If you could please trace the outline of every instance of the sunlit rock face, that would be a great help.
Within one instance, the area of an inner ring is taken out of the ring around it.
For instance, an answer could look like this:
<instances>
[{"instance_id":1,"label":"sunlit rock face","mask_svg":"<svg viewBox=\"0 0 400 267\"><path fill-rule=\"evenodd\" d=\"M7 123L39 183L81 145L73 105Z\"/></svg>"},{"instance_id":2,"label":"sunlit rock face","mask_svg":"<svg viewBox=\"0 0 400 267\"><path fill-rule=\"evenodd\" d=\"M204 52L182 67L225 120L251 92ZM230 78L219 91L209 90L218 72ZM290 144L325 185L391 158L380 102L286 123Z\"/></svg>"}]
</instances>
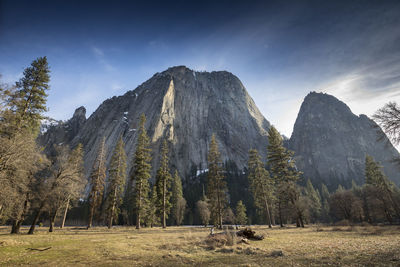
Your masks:
<instances>
[{"instance_id":1,"label":"sunlit rock face","mask_svg":"<svg viewBox=\"0 0 400 267\"><path fill-rule=\"evenodd\" d=\"M352 179L359 183L364 183L365 155L369 154L383 165L383 171L394 182L400 185L400 173L399 166L392 162L394 158L399 157L399 153L392 145L375 122L364 115L357 116L352 113L348 106L331 95L313 92L306 96L299 112L289 144L290 149L295 151L297 165L304 173L305 178L311 178L314 182L322 181L332 186L339 182L343 184L350 184Z\"/></svg>"},{"instance_id":2,"label":"sunlit rock face","mask_svg":"<svg viewBox=\"0 0 400 267\"><path fill-rule=\"evenodd\" d=\"M171 167L178 170L182 176L186 175L194 164L199 169L207 169L207 152L212 133L215 133L223 160L233 160L241 169L247 164L249 148L257 148L265 157L267 144L267 132L270 124L261 114L239 79L231 73L225 71L211 72L199 72L193 71L183 66L178 66L156 74L133 91L129 91L122 96L114 97L103 102L97 109L79 128L72 139L64 137L62 133L58 133L57 139L53 137L53 143L67 142L74 146L79 143L83 144L85 151L85 166L88 175L95 158L97 149L104 136L108 151L107 160L111 160L111 155L119 137L123 137L129 161L128 170L132 170L132 163L138 132L139 116L143 113L147 116L146 128L151 141L153 170L153 175L159 164L159 153L162 140L167 138L170 148L170 157ZM42 138L47 146L52 142L49 137L51 129ZM58 126L53 131L61 131ZM77 110L75 113L82 114Z\"/></svg>"}]
</instances>

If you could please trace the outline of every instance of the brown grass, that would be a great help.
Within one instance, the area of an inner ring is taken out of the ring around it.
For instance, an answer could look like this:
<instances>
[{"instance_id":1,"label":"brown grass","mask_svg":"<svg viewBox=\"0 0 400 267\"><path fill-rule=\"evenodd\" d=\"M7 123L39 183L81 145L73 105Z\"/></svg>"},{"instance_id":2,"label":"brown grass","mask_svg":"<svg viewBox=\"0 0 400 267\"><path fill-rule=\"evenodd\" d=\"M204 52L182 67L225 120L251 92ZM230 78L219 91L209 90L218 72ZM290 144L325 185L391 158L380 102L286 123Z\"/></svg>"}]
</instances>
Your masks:
<instances>
[{"instance_id":1,"label":"brown grass","mask_svg":"<svg viewBox=\"0 0 400 267\"><path fill-rule=\"evenodd\" d=\"M206 266L316 266L327 265L362 266L366 265L389 266L400 266L400 229L396 226L343 226L325 227L320 225L299 229L291 226L283 228L275 227L269 229L265 226L252 227L259 234L263 234L266 238L261 241L250 241L250 244L237 243L237 238L229 233L220 236L220 242L209 238L209 230L202 227L170 227L166 229L157 228L137 230L131 227L117 227L110 230L102 227L97 227L89 230L69 228L51 233L42 228L34 235L9 235L9 227L0 227L0 266L19 266L23 265L36 266L134 266L183 266L187 265Z\"/></svg>"}]
</instances>

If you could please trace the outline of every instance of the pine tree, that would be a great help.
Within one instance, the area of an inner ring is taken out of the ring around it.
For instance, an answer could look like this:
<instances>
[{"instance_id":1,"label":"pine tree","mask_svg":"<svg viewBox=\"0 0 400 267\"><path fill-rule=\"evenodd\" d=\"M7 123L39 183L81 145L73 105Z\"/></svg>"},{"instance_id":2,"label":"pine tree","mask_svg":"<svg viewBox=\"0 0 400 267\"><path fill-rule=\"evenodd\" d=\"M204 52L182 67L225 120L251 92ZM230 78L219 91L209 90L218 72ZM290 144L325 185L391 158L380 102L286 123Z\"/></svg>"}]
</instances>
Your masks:
<instances>
[{"instance_id":1,"label":"pine tree","mask_svg":"<svg viewBox=\"0 0 400 267\"><path fill-rule=\"evenodd\" d=\"M387 219L391 222L390 208L394 209L398 218L400 218L400 209L398 204L394 196L394 191L395 185L391 182L388 179L384 174L381 169L382 167L376 162L374 160L370 155L366 155L365 164L365 182L366 184L375 188L381 193L380 196L385 208L386 214Z\"/></svg>"},{"instance_id":2,"label":"pine tree","mask_svg":"<svg viewBox=\"0 0 400 267\"><path fill-rule=\"evenodd\" d=\"M306 189L306 195L308 198L310 202L310 214L313 221L314 222L316 222L319 218L321 214L321 198L319 192L313 186L310 179L307 180Z\"/></svg>"},{"instance_id":3,"label":"pine tree","mask_svg":"<svg viewBox=\"0 0 400 267\"><path fill-rule=\"evenodd\" d=\"M119 212L119 208L122 203L123 194L125 185L126 177L126 171L127 166L126 159L126 154L124 148L124 143L121 136L119 139L112 156L109 168L109 184L107 192L107 198L106 198L108 217L108 228L111 228L114 220L118 217Z\"/></svg>"},{"instance_id":4,"label":"pine tree","mask_svg":"<svg viewBox=\"0 0 400 267\"><path fill-rule=\"evenodd\" d=\"M46 91L49 90L50 72L46 57L39 57L30 64L32 65L24 70L23 77L16 84L17 91L12 97L12 103L15 108L15 112L17 116L15 127L19 128L28 128L34 130L38 130L38 127L42 118L42 113L47 111L46 105L47 97Z\"/></svg>"},{"instance_id":5,"label":"pine tree","mask_svg":"<svg viewBox=\"0 0 400 267\"><path fill-rule=\"evenodd\" d=\"M160 219L157 215L157 205L158 201L157 194L157 189L155 185L152 188L151 193L151 197L148 203L146 203L145 212L145 216L144 221L146 224L146 226L148 226L152 227L157 224L159 223Z\"/></svg>"},{"instance_id":6,"label":"pine tree","mask_svg":"<svg viewBox=\"0 0 400 267\"><path fill-rule=\"evenodd\" d=\"M330 194L330 193L327 187L324 183L322 183L321 188L321 196L323 200L329 200Z\"/></svg>"},{"instance_id":7,"label":"pine tree","mask_svg":"<svg viewBox=\"0 0 400 267\"><path fill-rule=\"evenodd\" d=\"M93 219L97 210L98 210L101 204L103 199L104 187L106 176L106 157L105 136L101 142L98 150L96 159L94 163L90 177L90 187L89 200L88 198L89 204L89 213L87 229L88 228L92 227Z\"/></svg>"},{"instance_id":8,"label":"pine tree","mask_svg":"<svg viewBox=\"0 0 400 267\"><path fill-rule=\"evenodd\" d=\"M168 146L166 140L164 140L162 145L161 152L161 157L160 166L157 172L156 178L157 200L158 198L157 205L162 218L162 227L166 229L166 221L168 217L170 211L171 205L170 201L171 195L171 182L172 178L169 170L168 161Z\"/></svg>"},{"instance_id":9,"label":"pine tree","mask_svg":"<svg viewBox=\"0 0 400 267\"><path fill-rule=\"evenodd\" d=\"M149 201L149 180L151 176L150 172L151 170L151 149L149 148L150 144L149 138L146 131L145 126L146 118L143 113L140 118L139 129L139 135L137 141L136 149L134 159L134 171L131 178L134 182L134 207L136 214L136 228L140 230L140 223L145 215L146 211L146 207Z\"/></svg>"},{"instance_id":10,"label":"pine tree","mask_svg":"<svg viewBox=\"0 0 400 267\"><path fill-rule=\"evenodd\" d=\"M209 168L207 179L208 179L207 192L209 200L210 205L211 217L215 226L222 229L223 217L225 206L227 202L227 188L224 175L223 174L221 157L218 148L218 146L215 135L213 133L211 140L208 156L208 170Z\"/></svg>"},{"instance_id":11,"label":"pine tree","mask_svg":"<svg viewBox=\"0 0 400 267\"><path fill-rule=\"evenodd\" d=\"M328 222L330 221L330 217L329 202L330 195L329 191L327 187L324 183L322 183L321 188L321 198L322 202L321 211L321 217L324 222Z\"/></svg>"},{"instance_id":12,"label":"pine tree","mask_svg":"<svg viewBox=\"0 0 400 267\"><path fill-rule=\"evenodd\" d=\"M293 157L293 152L286 149L283 145L283 141L281 136L275 127L271 126L268 132L268 142L269 140L267 158L273 178L277 187L278 203L278 210L281 228L283 225L283 219L282 208L286 203L290 203L295 208L296 214L296 220L297 226L304 227L303 216L301 206L299 202L300 196L296 183L301 173L297 171Z\"/></svg>"},{"instance_id":13,"label":"pine tree","mask_svg":"<svg viewBox=\"0 0 400 267\"><path fill-rule=\"evenodd\" d=\"M272 223L271 219L270 208L271 200L273 196L273 182L270 177L268 171L264 167L260 157L257 150L253 149L249 150L248 172L248 176L250 183L250 187L253 194L255 205L259 210L265 212L267 219L268 224L271 229Z\"/></svg>"},{"instance_id":14,"label":"pine tree","mask_svg":"<svg viewBox=\"0 0 400 267\"><path fill-rule=\"evenodd\" d=\"M173 175L172 192L171 200L172 206L172 210L173 218L175 222L178 227L182 222L184 217L186 206L186 201L183 197L183 195L182 182L177 170L176 169L174 176Z\"/></svg>"},{"instance_id":15,"label":"pine tree","mask_svg":"<svg viewBox=\"0 0 400 267\"><path fill-rule=\"evenodd\" d=\"M245 225L247 222L246 208L242 201L240 201L242 200L238 201L236 208L236 224L243 225Z\"/></svg>"}]
</instances>

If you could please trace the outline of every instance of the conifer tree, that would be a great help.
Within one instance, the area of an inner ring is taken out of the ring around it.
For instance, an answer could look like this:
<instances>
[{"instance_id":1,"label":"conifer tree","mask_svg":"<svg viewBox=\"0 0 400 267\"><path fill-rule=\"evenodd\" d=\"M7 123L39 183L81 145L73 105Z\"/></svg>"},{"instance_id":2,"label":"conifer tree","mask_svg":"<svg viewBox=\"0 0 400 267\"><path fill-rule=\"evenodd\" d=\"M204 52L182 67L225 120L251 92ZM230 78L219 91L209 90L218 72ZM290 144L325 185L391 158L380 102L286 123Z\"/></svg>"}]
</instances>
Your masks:
<instances>
[{"instance_id":1,"label":"conifer tree","mask_svg":"<svg viewBox=\"0 0 400 267\"><path fill-rule=\"evenodd\" d=\"M89 213L87 229L88 228L92 227L93 219L103 200L104 187L106 176L106 157L105 136L101 142L99 148L97 152L97 156L93 166L89 181L90 185L89 202Z\"/></svg>"},{"instance_id":2,"label":"conifer tree","mask_svg":"<svg viewBox=\"0 0 400 267\"><path fill-rule=\"evenodd\" d=\"M122 203L123 194L125 185L126 177L126 170L127 166L126 159L126 154L124 148L124 143L121 136L119 139L112 156L109 168L109 186L108 186L106 202L107 202L108 222L108 228L112 228L113 220L118 218L119 208Z\"/></svg>"},{"instance_id":3,"label":"conifer tree","mask_svg":"<svg viewBox=\"0 0 400 267\"><path fill-rule=\"evenodd\" d=\"M159 212L161 215L162 223L162 227L166 229L166 221L168 217L170 211L171 205L170 201L171 195L171 182L172 178L169 170L168 161L168 145L165 139L162 144L161 153L161 157L160 166L157 172L156 179L157 200L157 205Z\"/></svg>"},{"instance_id":4,"label":"conifer tree","mask_svg":"<svg viewBox=\"0 0 400 267\"><path fill-rule=\"evenodd\" d=\"M218 148L218 146L215 135L213 133L211 140L208 156L208 169L209 169L207 178L208 180L207 189L207 193L209 200L210 205L211 217L215 226L222 229L223 217L224 211L227 201L227 186L225 180L224 174L223 174L221 157Z\"/></svg>"},{"instance_id":5,"label":"conifer tree","mask_svg":"<svg viewBox=\"0 0 400 267\"><path fill-rule=\"evenodd\" d=\"M246 208L242 201L240 201L242 200L238 201L236 208L236 224L243 225L245 225L247 222Z\"/></svg>"},{"instance_id":6,"label":"conifer tree","mask_svg":"<svg viewBox=\"0 0 400 267\"><path fill-rule=\"evenodd\" d=\"M134 207L136 214L136 228L140 230L140 225L141 221L145 215L147 205L149 201L149 180L151 176L150 172L151 170L151 149L149 148L150 142L145 127L146 118L143 113L140 118L139 129L139 135L137 141L136 149L134 159L134 170L131 178L134 183Z\"/></svg>"},{"instance_id":7,"label":"conifer tree","mask_svg":"<svg viewBox=\"0 0 400 267\"><path fill-rule=\"evenodd\" d=\"M182 183L182 182L177 170L176 169L174 176L173 175L172 192L171 200L172 206L172 210L173 218L177 226L181 225L182 221L183 221L186 207L186 201L183 196Z\"/></svg>"},{"instance_id":8,"label":"conifer tree","mask_svg":"<svg viewBox=\"0 0 400 267\"><path fill-rule=\"evenodd\" d=\"M330 214L329 205L329 201L330 195L329 191L327 187L324 183L322 183L321 188L321 199L322 203L321 208L321 217L324 222L328 222L330 219L330 217L329 212Z\"/></svg>"},{"instance_id":9,"label":"conifer tree","mask_svg":"<svg viewBox=\"0 0 400 267\"><path fill-rule=\"evenodd\" d=\"M322 183L321 188L321 196L323 200L329 200L330 194L330 193L327 187L324 183Z\"/></svg>"},{"instance_id":10,"label":"conifer tree","mask_svg":"<svg viewBox=\"0 0 400 267\"><path fill-rule=\"evenodd\" d=\"M29 128L33 130L37 130L42 118L42 112L47 111L46 104L47 93L46 92L49 88L50 75L49 75L50 71L46 57L39 57L30 64L32 65L24 70L23 77L16 84L16 94L13 95L11 99L12 105L16 107L15 113L17 114L15 127L19 128Z\"/></svg>"},{"instance_id":11,"label":"conifer tree","mask_svg":"<svg viewBox=\"0 0 400 267\"><path fill-rule=\"evenodd\" d=\"M307 182L305 190L306 191L306 195L308 198L310 202L310 211L311 219L315 222L318 220L321 214L321 198L319 192L313 186L310 179L308 179Z\"/></svg>"},{"instance_id":12,"label":"conifer tree","mask_svg":"<svg viewBox=\"0 0 400 267\"><path fill-rule=\"evenodd\" d=\"M301 206L299 202L300 196L296 183L299 178L300 174L296 169L293 158L293 152L286 149L283 145L283 141L281 136L275 127L271 126L268 132L268 155L267 153L268 163L274 180L277 187L278 203L278 210L281 228L283 224L282 208L285 203L290 203L295 208L296 214L296 222L297 226L304 227L303 216Z\"/></svg>"},{"instance_id":13,"label":"conifer tree","mask_svg":"<svg viewBox=\"0 0 400 267\"><path fill-rule=\"evenodd\" d=\"M157 189L155 185L152 188L151 192L151 196L150 200L146 204L145 211L146 209L145 216L144 220L146 224L146 226L154 227L153 226L159 223L160 219L157 215L157 205L158 201L157 194Z\"/></svg>"},{"instance_id":14,"label":"conifer tree","mask_svg":"<svg viewBox=\"0 0 400 267\"><path fill-rule=\"evenodd\" d=\"M398 204L394 196L394 191L395 185L391 182L388 179L384 174L381 169L382 167L376 162L374 160L370 155L366 155L365 164L365 183L377 189L381 193L380 196L382 202L383 202L384 206L387 211L386 215L389 221L391 221L389 212L390 208L394 209L398 218L400 218L400 209Z\"/></svg>"},{"instance_id":15,"label":"conifer tree","mask_svg":"<svg viewBox=\"0 0 400 267\"><path fill-rule=\"evenodd\" d=\"M270 209L271 200L273 196L273 183L268 172L264 167L260 157L257 150L253 149L249 150L248 172L248 176L250 183L250 187L253 194L255 205L259 210L265 212L267 219L268 225L271 229L272 225Z\"/></svg>"}]
</instances>

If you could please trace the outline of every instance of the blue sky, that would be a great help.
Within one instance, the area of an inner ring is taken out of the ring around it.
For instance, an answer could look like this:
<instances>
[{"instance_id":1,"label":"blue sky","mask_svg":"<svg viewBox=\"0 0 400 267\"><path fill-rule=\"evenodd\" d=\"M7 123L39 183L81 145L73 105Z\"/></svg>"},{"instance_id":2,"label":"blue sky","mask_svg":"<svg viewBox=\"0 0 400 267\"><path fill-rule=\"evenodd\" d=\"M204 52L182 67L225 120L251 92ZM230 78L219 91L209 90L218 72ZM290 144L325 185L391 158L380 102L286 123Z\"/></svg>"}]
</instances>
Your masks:
<instances>
[{"instance_id":1,"label":"blue sky","mask_svg":"<svg viewBox=\"0 0 400 267\"><path fill-rule=\"evenodd\" d=\"M290 136L301 102L308 92L314 91L330 93L347 103L354 113L372 115L374 111L389 101L400 101L400 1L145 1L19 1L0 0L0 72L3 82L13 83L21 77L23 69L37 57L47 55L51 68L51 89L48 100L49 111L48 115L56 119L69 119L76 107L85 106L89 115L107 98L135 88L154 74L176 65L185 65L195 70L228 70L239 77L265 117L275 125L283 134Z\"/></svg>"}]
</instances>

